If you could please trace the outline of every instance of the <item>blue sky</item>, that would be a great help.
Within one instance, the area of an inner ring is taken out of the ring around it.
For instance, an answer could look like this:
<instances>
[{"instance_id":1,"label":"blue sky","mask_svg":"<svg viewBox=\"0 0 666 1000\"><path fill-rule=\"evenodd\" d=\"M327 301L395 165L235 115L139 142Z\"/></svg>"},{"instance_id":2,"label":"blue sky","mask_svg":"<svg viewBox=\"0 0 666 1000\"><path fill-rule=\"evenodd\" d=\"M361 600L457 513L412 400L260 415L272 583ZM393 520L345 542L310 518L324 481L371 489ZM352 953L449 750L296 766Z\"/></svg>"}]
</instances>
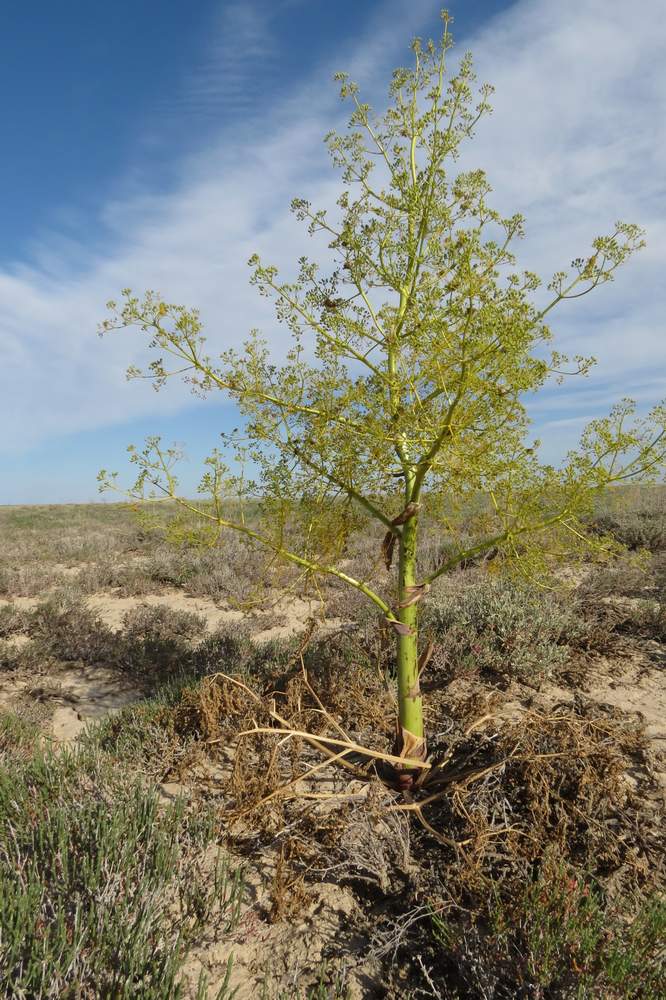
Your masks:
<instances>
[{"instance_id":1,"label":"blue sky","mask_svg":"<svg viewBox=\"0 0 666 1000\"><path fill-rule=\"evenodd\" d=\"M203 456L215 445L218 431L235 425L234 410L216 400L196 401L175 384L157 396L147 385L124 382L125 367L143 358L143 346L132 332L100 340L94 334L106 301L126 285L159 288L170 300L200 306L212 348L240 343L250 327L258 326L279 345L284 335L247 281L246 261L251 252L288 266L311 247L287 209L293 195L307 195L316 205L331 205L338 187L320 138L343 121L332 73L347 68L379 108L392 67L408 60L410 36L438 34L440 1L422 0L200 0L196 3L121 0L104 5L72 0L60 5L43 2L5 5L0 17L0 125L5 142L0 164L0 503L87 501L95 498L98 467L125 469L125 446L155 432L184 444L190 456L182 481L191 490ZM630 20L620 0L460 0L451 4L457 52L472 48L479 78L496 86L495 111L459 165L486 168L500 211L525 213L528 229L521 262L548 277L622 217L647 227L649 248L596 296L563 310L554 324L562 348L597 355L601 362L591 379L535 403L532 416L551 460L573 444L584 422L623 395L634 395L644 408L664 395L666 289L666 12L662 0L641 0L641 16Z\"/></svg>"}]
</instances>

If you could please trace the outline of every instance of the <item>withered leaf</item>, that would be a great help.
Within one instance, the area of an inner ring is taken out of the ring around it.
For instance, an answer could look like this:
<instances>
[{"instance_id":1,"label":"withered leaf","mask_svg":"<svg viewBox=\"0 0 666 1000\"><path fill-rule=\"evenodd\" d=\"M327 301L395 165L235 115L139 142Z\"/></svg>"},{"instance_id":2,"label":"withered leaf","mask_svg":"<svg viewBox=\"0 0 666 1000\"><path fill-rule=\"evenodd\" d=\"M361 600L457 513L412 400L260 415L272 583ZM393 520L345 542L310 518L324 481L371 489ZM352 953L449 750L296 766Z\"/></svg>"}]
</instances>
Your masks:
<instances>
[{"instance_id":1,"label":"withered leaf","mask_svg":"<svg viewBox=\"0 0 666 1000\"><path fill-rule=\"evenodd\" d=\"M395 619L384 618L389 625L391 625L396 632L401 635L412 635L414 634L410 627L404 623L403 623Z\"/></svg>"},{"instance_id":2,"label":"withered leaf","mask_svg":"<svg viewBox=\"0 0 666 1000\"><path fill-rule=\"evenodd\" d=\"M404 608L412 606L422 599L422 598L430 589L430 584L423 584L410 586L405 588L405 598L398 603L398 608Z\"/></svg>"},{"instance_id":3,"label":"withered leaf","mask_svg":"<svg viewBox=\"0 0 666 1000\"><path fill-rule=\"evenodd\" d=\"M383 538L381 549L383 558L387 570L391 568L396 538L396 536L390 529Z\"/></svg>"},{"instance_id":4,"label":"withered leaf","mask_svg":"<svg viewBox=\"0 0 666 1000\"><path fill-rule=\"evenodd\" d=\"M420 675L427 665L433 655L435 648L435 641L430 640L426 648L421 653L418 660L418 673Z\"/></svg>"},{"instance_id":5,"label":"withered leaf","mask_svg":"<svg viewBox=\"0 0 666 1000\"><path fill-rule=\"evenodd\" d=\"M405 758L416 760L425 760L426 756L426 744L424 739L415 735L403 727L401 727L401 741L402 745L399 756Z\"/></svg>"},{"instance_id":6,"label":"withered leaf","mask_svg":"<svg viewBox=\"0 0 666 1000\"><path fill-rule=\"evenodd\" d=\"M421 504L417 502L410 502L403 510L403 511L394 518L391 523L396 527L405 523L416 513L420 510Z\"/></svg>"}]
</instances>

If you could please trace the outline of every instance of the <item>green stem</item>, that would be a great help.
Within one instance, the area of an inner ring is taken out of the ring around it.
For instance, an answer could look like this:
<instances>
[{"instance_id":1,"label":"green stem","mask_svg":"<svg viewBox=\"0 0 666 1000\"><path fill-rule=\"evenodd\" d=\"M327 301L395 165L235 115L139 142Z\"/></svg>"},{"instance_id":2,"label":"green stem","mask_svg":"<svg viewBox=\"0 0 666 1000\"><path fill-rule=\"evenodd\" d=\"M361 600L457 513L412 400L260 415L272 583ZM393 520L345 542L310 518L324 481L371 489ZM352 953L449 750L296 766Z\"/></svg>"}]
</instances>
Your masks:
<instances>
[{"instance_id":1,"label":"green stem","mask_svg":"<svg viewBox=\"0 0 666 1000\"><path fill-rule=\"evenodd\" d=\"M418 602L409 606L397 608L399 621L409 629L409 634L398 634L397 649L398 699L402 749L412 757L425 752L422 698L419 685L418 650ZM404 525L400 543L399 580L399 604L410 598L410 590L416 583L416 545L418 520L416 514Z\"/></svg>"}]
</instances>

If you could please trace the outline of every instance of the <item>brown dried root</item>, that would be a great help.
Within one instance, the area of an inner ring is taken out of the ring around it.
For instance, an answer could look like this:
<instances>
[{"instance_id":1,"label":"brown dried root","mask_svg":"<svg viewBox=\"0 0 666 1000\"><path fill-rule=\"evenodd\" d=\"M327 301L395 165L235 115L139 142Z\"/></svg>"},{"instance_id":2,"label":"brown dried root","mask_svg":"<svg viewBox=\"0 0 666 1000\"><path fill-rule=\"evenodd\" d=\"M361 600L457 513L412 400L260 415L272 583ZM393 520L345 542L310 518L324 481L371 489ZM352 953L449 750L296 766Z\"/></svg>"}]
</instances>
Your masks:
<instances>
[{"instance_id":1,"label":"brown dried root","mask_svg":"<svg viewBox=\"0 0 666 1000\"><path fill-rule=\"evenodd\" d=\"M486 891L499 878L525 878L546 849L553 848L587 871L607 879L612 872L614 888L637 888L666 883L664 824L645 739L639 728L625 718L611 718L598 707L588 706L545 714L527 711L518 722L505 724L499 731L479 732L483 719L469 729L428 772L412 802L393 802L387 809L415 816L427 836L452 852L447 859L447 888L457 887L460 900Z\"/></svg>"},{"instance_id":2,"label":"brown dried root","mask_svg":"<svg viewBox=\"0 0 666 1000\"><path fill-rule=\"evenodd\" d=\"M240 737L262 734L273 735L283 735L287 737L298 737L326 753L327 745L345 748L341 754L332 755L329 761L338 758L343 761L345 756L352 754L364 756L374 760L381 761L399 766L424 769L428 769L432 766L429 762L385 753L364 747L359 744L342 739L318 735L314 737L309 733L295 729L262 727L258 726L239 734ZM366 772L361 772L361 776L367 776ZM273 717L278 718L277 714L271 713Z\"/></svg>"}]
</instances>

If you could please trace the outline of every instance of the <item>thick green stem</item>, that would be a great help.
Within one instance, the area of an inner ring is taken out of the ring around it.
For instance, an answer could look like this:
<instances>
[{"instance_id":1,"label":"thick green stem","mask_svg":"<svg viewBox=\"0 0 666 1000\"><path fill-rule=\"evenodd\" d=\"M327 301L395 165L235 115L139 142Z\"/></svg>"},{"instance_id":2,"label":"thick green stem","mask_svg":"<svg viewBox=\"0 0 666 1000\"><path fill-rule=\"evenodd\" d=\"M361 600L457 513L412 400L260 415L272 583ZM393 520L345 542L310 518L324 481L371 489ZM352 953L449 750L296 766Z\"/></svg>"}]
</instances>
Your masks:
<instances>
[{"instance_id":1,"label":"thick green stem","mask_svg":"<svg viewBox=\"0 0 666 1000\"><path fill-rule=\"evenodd\" d=\"M425 745L422 700L419 683L418 650L418 603L414 602L405 607L398 607L398 620L410 630L407 634L398 634L397 665L399 717L402 745L401 750L411 756L425 755ZM413 589L416 583L416 562L417 516L415 515L404 524L400 542L399 583L399 604L406 604L414 595Z\"/></svg>"}]
</instances>

